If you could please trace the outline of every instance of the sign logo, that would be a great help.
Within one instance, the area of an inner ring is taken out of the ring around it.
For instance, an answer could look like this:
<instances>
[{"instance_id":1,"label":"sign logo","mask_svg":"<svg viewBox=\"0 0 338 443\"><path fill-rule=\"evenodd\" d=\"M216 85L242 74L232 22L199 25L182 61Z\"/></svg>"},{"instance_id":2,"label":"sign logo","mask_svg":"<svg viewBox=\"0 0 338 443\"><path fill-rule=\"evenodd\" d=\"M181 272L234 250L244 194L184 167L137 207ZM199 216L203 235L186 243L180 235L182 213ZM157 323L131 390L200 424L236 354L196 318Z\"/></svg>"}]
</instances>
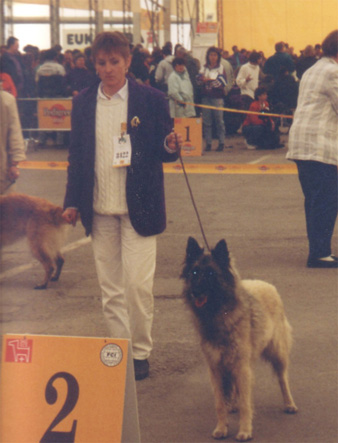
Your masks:
<instances>
[{"instance_id":1,"label":"sign logo","mask_svg":"<svg viewBox=\"0 0 338 443\"><path fill-rule=\"evenodd\" d=\"M109 367L112 367L116 366L122 361L123 355L122 349L117 345L115 344L106 344L102 349L100 354L101 360L103 364Z\"/></svg>"},{"instance_id":2,"label":"sign logo","mask_svg":"<svg viewBox=\"0 0 338 443\"><path fill-rule=\"evenodd\" d=\"M70 117L71 113L71 109L66 109L62 104L58 103L53 105L53 106L49 108L47 107L43 108L43 116L52 118L53 123L57 125L63 122L66 117Z\"/></svg>"},{"instance_id":3,"label":"sign logo","mask_svg":"<svg viewBox=\"0 0 338 443\"><path fill-rule=\"evenodd\" d=\"M72 101L67 99L55 99L45 100L43 99L38 101L38 117L39 129L49 129L53 130L64 129L70 129L71 125L71 119Z\"/></svg>"},{"instance_id":4,"label":"sign logo","mask_svg":"<svg viewBox=\"0 0 338 443\"><path fill-rule=\"evenodd\" d=\"M7 339L6 344L6 351L5 360L6 362L25 363L31 363L32 359L32 354L33 340L25 339Z\"/></svg>"}]
</instances>

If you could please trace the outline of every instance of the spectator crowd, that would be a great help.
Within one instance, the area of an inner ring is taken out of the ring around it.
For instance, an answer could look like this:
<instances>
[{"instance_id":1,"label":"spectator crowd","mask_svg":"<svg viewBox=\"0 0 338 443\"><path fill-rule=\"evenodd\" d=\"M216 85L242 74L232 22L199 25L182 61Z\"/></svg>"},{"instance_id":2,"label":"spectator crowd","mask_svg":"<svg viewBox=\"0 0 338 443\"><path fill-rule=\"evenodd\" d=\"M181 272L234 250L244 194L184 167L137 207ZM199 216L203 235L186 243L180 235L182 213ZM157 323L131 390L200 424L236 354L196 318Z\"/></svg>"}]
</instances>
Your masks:
<instances>
[{"instance_id":1,"label":"spectator crowd","mask_svg":"<svg viewBox=\"0 0 338 443\"><path fill-rule=\"evenodd\" d=\"M155 47L151 52L140 44L132 46L132 58L128 74L139 83L159 89L168 96L171 117L193 117L203 115L203 128L206 150L211 150L211 142L216 133L218 141L217 151L222 151L225 146L225 134L231 135L241 131L250 124L266 125L264 133L270 128L275 135L279 122L268 119L248 119L245 114L226 112L214 108L227 108L245 111L250 109L292 115L297 103L299 81L304 73L321 58L321 45L307 46L298 56L287 43L281 42L275 44L275 54L267 58L262 51L250 51L233 46L232 53L217 47L209 47L205 60L198 60L185 48L178 43L175 47L168 41L162 48ZM91 46L83 50L67 50L63 52L60 44L47 50L39 50L37 46L26 45L20 53L18 38L9 37L6 46L0 47L0 80L3 90L7 91L17 98L54 97L71 97L77 95L79 91L98 81L91 55ZM27 103L24 114L31 114L30 107ZM265 99L259 102L256 88ZM25 116L20 112L21 121L25 121ZM210 106L202 110L197 105ZM249 128L250 134L258 132ZM256 143L253 147L264 148ZM277 140L274 147L281 146ZM249 132L247 127L244 134Z\"/></svg>"}]
</instances>

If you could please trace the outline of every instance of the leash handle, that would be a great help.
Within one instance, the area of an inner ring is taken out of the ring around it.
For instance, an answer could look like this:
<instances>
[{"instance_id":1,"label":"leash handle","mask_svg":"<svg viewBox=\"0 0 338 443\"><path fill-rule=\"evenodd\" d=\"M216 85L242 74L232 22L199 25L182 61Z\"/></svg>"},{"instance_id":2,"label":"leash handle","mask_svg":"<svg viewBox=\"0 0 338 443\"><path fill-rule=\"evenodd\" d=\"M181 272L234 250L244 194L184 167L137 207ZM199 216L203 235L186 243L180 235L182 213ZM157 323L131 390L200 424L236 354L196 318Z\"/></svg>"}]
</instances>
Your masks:
<instances>
[{"instance_id":1,"label":"leash handle","mask_svg":"<svg viewBox=\"0 0 338 443\"><path fill-rule=\"evenodd\" d=\"M177 134L175 132L175 139L177 151L179 153L179 157L182 168L186 182L190 195L191 199L197 218L199 225L204 241L205 244L209 252L211 252L205 233L203 227L198 210L196 205L191 187L189 183L188 177L185 168L182 156L181 154L181 150L179 146L177 138Z\"/></svg>"}]
</instances>

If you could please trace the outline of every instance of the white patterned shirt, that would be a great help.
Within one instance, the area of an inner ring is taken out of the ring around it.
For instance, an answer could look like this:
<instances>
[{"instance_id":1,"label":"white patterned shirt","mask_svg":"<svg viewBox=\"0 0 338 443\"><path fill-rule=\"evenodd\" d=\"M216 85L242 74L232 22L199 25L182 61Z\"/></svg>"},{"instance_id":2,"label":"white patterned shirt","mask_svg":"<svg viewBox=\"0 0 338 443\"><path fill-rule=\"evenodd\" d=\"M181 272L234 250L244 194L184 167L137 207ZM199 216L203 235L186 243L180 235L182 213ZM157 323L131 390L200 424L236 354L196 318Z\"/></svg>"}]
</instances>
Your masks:
<instances>
[{"instance_id":1,"label":"white patterned shirt","mask_svg":"<svg viewBox=\"0 0 338 443\"><path fill-rule=\"evenodd\" d=\"M125 85L113 96L109 99L104 95L100 84L98 89L96 113L96 131L95 166L94 201L93 205L94 212L103 215L122 215L128 213L126 198L126 181L127 167L113 168L113 157L114 149L113 136L121 136L121 123L127 123L128 91L128 82L126 81Z\"/></svg>"},{"instance_id":2,"label":"white patterned shirt","mask_svg":"<svg viewBox=\"0 0 338 443\"><path fill-rule=\"evenodd\" d=\"M289 137L287 158L291 160L307 160L336 165L338 164L338 63L331 58L323 57L304 73L301 80L298 101L292 125L290 130Z\"/></svg>"}]
</instances>

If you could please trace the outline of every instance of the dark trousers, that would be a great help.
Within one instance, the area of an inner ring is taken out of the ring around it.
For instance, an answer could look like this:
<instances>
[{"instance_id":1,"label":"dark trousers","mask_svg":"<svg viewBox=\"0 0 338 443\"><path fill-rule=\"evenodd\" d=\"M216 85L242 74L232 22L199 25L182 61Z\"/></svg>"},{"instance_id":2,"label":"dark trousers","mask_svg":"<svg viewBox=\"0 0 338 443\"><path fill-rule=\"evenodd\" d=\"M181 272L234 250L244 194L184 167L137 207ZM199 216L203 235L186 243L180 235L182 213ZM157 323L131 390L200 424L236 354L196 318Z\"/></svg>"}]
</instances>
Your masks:
<instances>
[{"instance_id":1,"label":"dark trousers","mask_svg":"<svg viewBox=\"0 0 338 443\"><path fill-rule=\"evenodd\" d=\"M248 144L255 145L259 149L275 149L279 144L279 138L278 129L272 131L270 127L266 125L247 125L243 126L242 130Z\"/></svg>"},{"instance_id":2,"label":"dark trousers","mask_svg":"<svg viewBox=\"0 0 338 443\"><path fill-rule=\"evenodd\" d=\"M338 205L338 191L337 166L314 161L310 161L296 160L298 170L299 178L305 199L305 209L307 233L309 244L309 259L315 259L331 255L331 240L337 215Z\"/></svg>"}]
</instances>

